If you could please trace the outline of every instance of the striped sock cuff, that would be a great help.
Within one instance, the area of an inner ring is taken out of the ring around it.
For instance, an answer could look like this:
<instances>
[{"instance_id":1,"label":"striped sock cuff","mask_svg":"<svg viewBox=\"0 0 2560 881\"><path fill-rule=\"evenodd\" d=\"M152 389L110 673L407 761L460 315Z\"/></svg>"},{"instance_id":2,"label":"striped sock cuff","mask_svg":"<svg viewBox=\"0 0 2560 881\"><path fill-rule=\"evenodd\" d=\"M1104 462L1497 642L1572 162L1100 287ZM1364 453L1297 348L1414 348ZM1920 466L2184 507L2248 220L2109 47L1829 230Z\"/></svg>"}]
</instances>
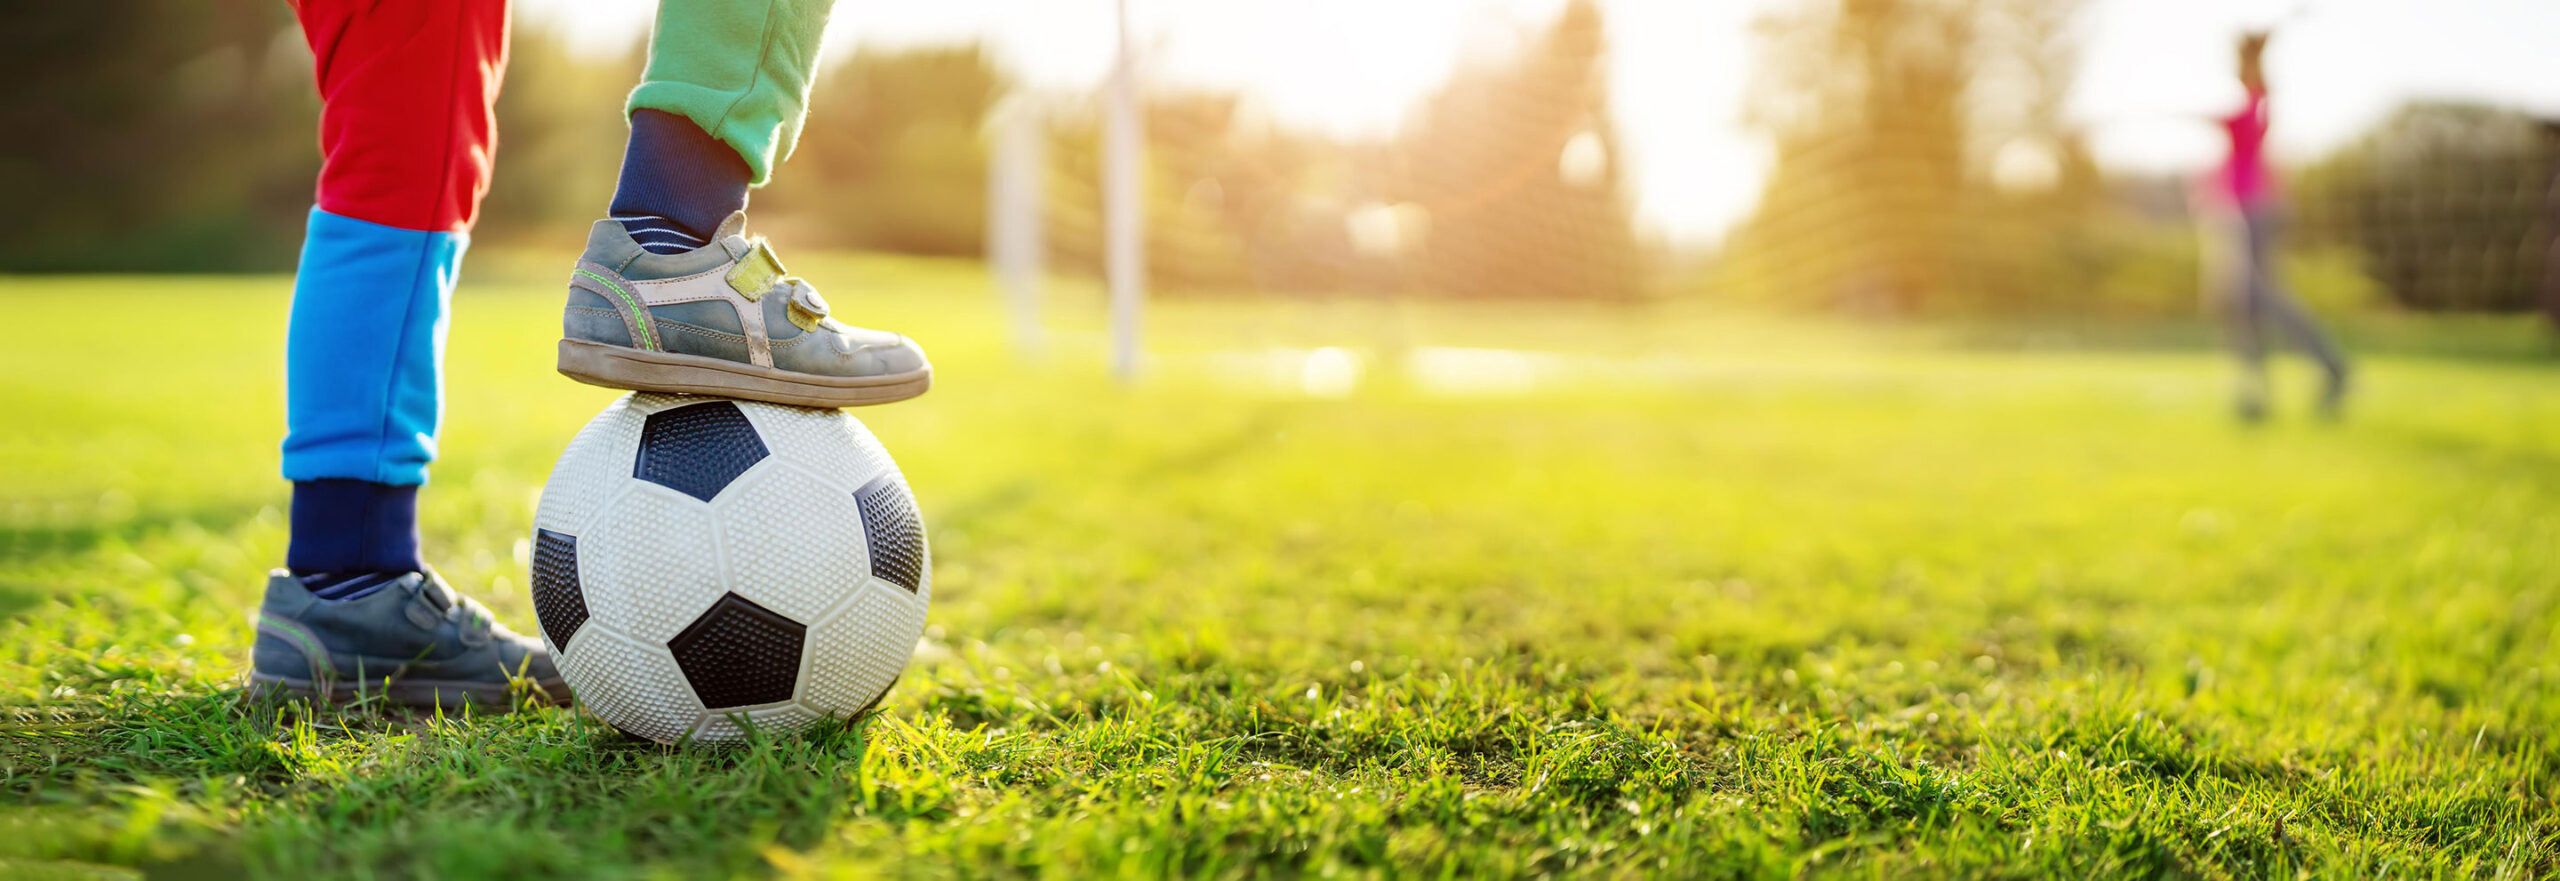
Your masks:
<instances>
[{"instance_id":1,"label":"striped sock cuff","mask_svg":"<svg viewBox=\"0 0 2560 881\"><path fill-rule=\"evenodd\" d=\"M297 576L297 580L318 599L337 601L357 599L371 594L409 574L405 572L333 572Z\"/></svg>"},{"instance_id":2,"label":"striped sock cuff","mask_svg":"<svg viewBox=\"0 0 2560 881\"><path fill-rule=\"evenodd\" d=\"M751 171L733 148L702 130L685 117L643 108L631 113L629 138L608 216L622 223L635 241L652 254L674 254L705 247L725 219L746 206Z\"/></svg>"},{"instance_id":3,"label":"striped sock cuff","mask_svg":"<svg viewBox=\"0 0 2560 881\"><path fill-rule=\"evenodd\" d=\"M626 231L643 249L655 254L678 254L698 249L708 244L707 239L687 231L668 218L652 215L637 216L618 216L613 219L622 223Z\"/></svg>"}]
</instances>

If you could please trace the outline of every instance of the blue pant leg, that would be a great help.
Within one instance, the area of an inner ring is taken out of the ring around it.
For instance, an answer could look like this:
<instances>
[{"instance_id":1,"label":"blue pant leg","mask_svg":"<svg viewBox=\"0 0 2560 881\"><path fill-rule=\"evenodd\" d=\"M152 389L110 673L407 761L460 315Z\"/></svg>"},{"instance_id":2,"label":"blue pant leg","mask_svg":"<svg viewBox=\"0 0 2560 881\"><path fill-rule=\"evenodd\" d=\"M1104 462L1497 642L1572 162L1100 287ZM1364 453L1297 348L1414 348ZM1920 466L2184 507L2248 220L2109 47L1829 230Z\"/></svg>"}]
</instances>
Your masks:
<instances>
[{"instance_id":1,"label":"blue pant leg","mask_svg":"<svg viewBox=\"0 0 2560 881\"><path fill-rule=\"evenodd\" d=\"M422 485L435 452L442 407L443 363L450 298L469 239L462 233L406 230L343 217L316 208L312 211L297 275L287 339L287 429L282 458L284 477L299 482L344 478L394 486Z\"/></svg>"}]
</instances>

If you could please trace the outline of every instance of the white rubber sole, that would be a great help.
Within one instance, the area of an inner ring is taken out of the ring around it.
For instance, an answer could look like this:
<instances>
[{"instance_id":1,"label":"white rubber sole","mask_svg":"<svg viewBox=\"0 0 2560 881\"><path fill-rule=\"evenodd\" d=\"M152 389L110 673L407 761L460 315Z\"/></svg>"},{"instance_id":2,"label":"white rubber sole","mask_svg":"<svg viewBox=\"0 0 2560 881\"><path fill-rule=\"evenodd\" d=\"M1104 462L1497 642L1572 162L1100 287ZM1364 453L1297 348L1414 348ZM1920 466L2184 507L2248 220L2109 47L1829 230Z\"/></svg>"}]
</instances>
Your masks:
<instances>
[{"instance_id":1,"label":"white rubber sole","mask_svg":"<svg viewBox=\"0 0 2560 881\"><path fill-rule=\"evenodd\" d=\"M810 407L830 408L894 403L920 396L932 387L930 365L906 373L864 377L833 377L812 375L701 356L640 350L607 344L565 339L559 341L558 372L580 382L609 388L735 398Z\"/></svg>"}]
</instances>

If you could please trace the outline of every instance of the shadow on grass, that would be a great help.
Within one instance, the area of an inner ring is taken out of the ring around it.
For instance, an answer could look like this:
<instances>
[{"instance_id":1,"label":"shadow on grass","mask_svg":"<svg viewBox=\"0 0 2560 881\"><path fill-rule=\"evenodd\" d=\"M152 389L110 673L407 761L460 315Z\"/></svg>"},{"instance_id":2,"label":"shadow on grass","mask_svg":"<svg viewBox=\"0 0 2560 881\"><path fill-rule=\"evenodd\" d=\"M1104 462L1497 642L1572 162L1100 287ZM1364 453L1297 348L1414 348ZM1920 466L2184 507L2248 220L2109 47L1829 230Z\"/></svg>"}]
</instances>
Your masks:
<instances>
[{"instance_id":1,"label":"shadow on grass","mask_svg":"<svg viewBox=\"0 0 2560 881\"><path fill-rule=\"evenodd\" d=\"M1233 429L1186 447L1132 463L1127 479L1134 484L1141 485L1209 472L1272 442L1285 423L1277 407L1263 407ZM1043 498L1050 488L1037 478L1026 477L1007 481L968 499L964 499L934 514L933 529L968 532L984 523L1014 513Z\"/></svg>"},{"instance_id":2,"label":"shadow on grass","mask_svg":"<svg viewBox=\"0 0 2560 881\"><path fill-rule=\"evenodd\" d=\"M0 708L0 829L41 832L48 843L38 848L0 848L0 861L85 862L161 871L191 865L247 867L257 872L482 877L577 871L581 854L609 842L617 856L688 868L683 874L734 874L759 869L765 847L814 847L859 803L870 720L832 720L792 734L755 735L740 745L663 746L629 737L573 709L533 708L497 715L444 715L372 705L330 707L227 689L213 694L133 695Z\"/></svg>"},{"instance_id":3,"label":"shadow on grass","mask_svg":"<svg viewBox=\"0 0 2560 881\"><path fill-rule=\"evenodd\" d=\"M87 522L36 524L16 523L0 524L0 563L25 564L90 553L108 545L133 545L191 524L218 533L256 517L267 504L236 502L175 508L149 508L126 516Z\"/></svg>"},{"instance_id":4,"label":"shadow on grass","mask_svg":"<svg viewBox=\"0 0 2560 881\"><path fill-rule=\"evenodd\" d=\"M51 595L52 591L39 583L4 579L0 579L0 619L15 619L24 611L35 606Z\"/></svg>"}]
</instances>

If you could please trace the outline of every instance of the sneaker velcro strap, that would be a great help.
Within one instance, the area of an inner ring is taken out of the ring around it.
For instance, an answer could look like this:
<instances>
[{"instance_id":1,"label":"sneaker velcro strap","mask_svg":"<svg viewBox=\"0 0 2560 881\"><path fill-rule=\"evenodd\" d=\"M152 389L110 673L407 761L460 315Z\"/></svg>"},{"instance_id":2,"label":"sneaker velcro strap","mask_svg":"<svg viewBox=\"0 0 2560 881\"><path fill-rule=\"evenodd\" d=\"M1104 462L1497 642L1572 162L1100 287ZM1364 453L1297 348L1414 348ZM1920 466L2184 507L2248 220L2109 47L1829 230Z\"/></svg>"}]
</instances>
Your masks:
<instances>
[{"instance_id":1,"label":"sneaker velcro strap","mask_svg":"<svg viewBox=\"0 0 2560 881\"><path fill-rule=\"evenodd\" d=\"M829 316L830 308L825 300L813 287L797 279L792 280L786 316L796 325L805 331L814 331Z\"/></svg>"},{"instance_id":2,"label":"sneaker velcro strap","mask_svg":"<svg viewBox=\"0 0 2560 881\"><path fill-rule=\"evenodd\" d=\"M404 614L410 622L422 629L432 629L445 619L456 603L456 599L439 579L413 572L403 578L411 581L413 594L410 602L404 606Z\"/></svg>"},{"instance_id":3,"label":"sneaker velcro strap","mask_svg":"<svg viewBox=\"0 0 2560 881\"><path fill-rule=\"evenodd\" d=\"M434 629L443 619L443 614L435 608L433 603L422 594L414 596L403 608L404 615L410 623L421 629Z\"/></svg>"},{"instance_id":4,"label":"sneaker velcro strap","mask_svg":"<svg viewBox=\"0 0 2560 881\"><path fill-rule=\"evenodd\" d=\"M440 615L451 610L462 599L439 578L420 575L419 594L435 606Z\"/></svg>"},{"instance_id":5,"label":"sneaker velcro strap","mask_svg":"<svg viewBox=\"0 0 2560 881\"><path fill-rule=\"evenodd\" d=\"M749 249L725 275L725 280L731 288L750 302L756 302L767 291L785 279L786 271L763 238L759 237L751 242Z\"/></svg>"},{"instance_id":6,"label":"sneaker velcro strap","mask_svg":"<svg viewBox=\"0 0 2560 881\"><path fill-rule=\"evenodd\" d=\"M491 641L493 634L492 622L484 618L463 624L458 629L460 641L467 647L476 648L484 646Z\"/></svg>"}]
</instances>

